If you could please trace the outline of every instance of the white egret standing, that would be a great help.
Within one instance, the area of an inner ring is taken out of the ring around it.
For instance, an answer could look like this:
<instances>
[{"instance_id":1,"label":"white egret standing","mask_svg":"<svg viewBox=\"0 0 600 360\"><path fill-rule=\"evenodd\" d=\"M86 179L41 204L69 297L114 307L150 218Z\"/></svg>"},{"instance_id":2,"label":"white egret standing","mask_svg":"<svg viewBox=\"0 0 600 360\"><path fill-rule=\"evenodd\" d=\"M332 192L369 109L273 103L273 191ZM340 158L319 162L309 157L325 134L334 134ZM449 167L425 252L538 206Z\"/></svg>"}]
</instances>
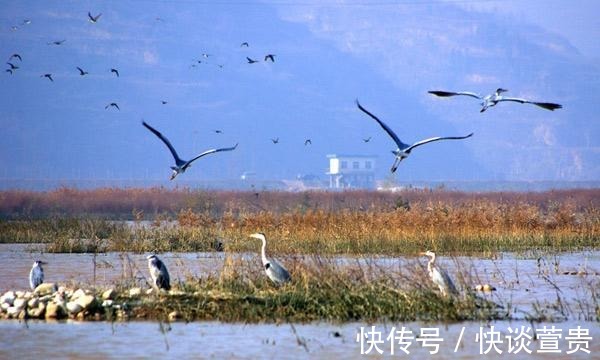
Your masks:
<instances>
[{"instance_id":1,"label":"white egret standing","mask_svg":"<svg viewBox=\"0 0 600 360\"><path fill-rule=\"evenodd\" d=\"M142 124L153 133L161 140L163 141L170 151L175 161L175 166L170 166L173 172L170 178L172 180L180 173L184 173L188 167L190 167L192 162L206 155L212 154L217 152L226 151L231 151L236 149L238 144L232 147L226 148L211 149L203 152L192 159L188 161L182 160L178 155L176 151L167 138L158 131L149 125L145 122Z\"/></svg>"},{"instance_id":2,"label":"white egret standing","mask_svg":"<svg viewBox=\"0 0 600 360\"><path fill-rule=\"evenodd\" d=\"M267 275L275 284L280 285L290 281L291 277L287 269L280 263L274 259L267 259L265 250L266 246L266 238L264 233L255 233L250 235L250 237L258 239L262 241L261 257L264 268Z\"/></svg>"},{"instance_id":3,"label":"white egret standing","mask_svg":"<svg viewBox=\"0 0 600 360\"><path fill-rule=\"evenodd\" d=\"M397 149L392 151L392 152L396 157L391 169L391 173L395 172L400 163L403 159L407 158L411 151L415 148L422 145L432 142L442 140L458 140L465 139L472 136L473 132L465 136L451 137L434 137L422 140L415 143L411 145L403 143L399 138L393 131L392 129L374 115L360 105L357 99L356 103L359 109L368 115L376 121L387 133L394 141L397 145Z\"/></svg>"},{"instance_id":4,"label":"white egret standing","mask_svg":"<svg viewBox=\"0 0 600 360\"><path fill-rule=\"evenodd\" d=\"M443 296L448 296L449 294L455 296L459 294L455 286L447 272L443 269L435 265L436 255L433 251L427 251L420 254L430 257L427 267L429 276L435 285L436 284L438 286Z\"/></svg>"},{"instance_id":5,"label":"white egret standing","mask_svg":"<svg viewBox=\"0 0 600 360\"><path fill-rule=\"evenodd\" d=\"M506 89L499 88L494 92L496 93L483 96L476 93L464 91L460 92L438 91L428 91L428 93L441 97L448 97L461 95L468 96L481 100L481 108L480 112L484 112L487 108L495 106L498 102L508 101L517 102L522 104L527 103L552 111L562 108L562 105L554 103L542 102L536 102L521 98L505 97L500 94L509 91Z\"/></svg>"},{"instance_id":6,"label":"white egret standing","mask_svg":"<svg viewBox=\"0 0 600 360\"><path fill-rule=\"evenodd\" d=\"M34 262L29 275L29 280L30 286L32 290L35 290L35 288L44 282L44 271L42 265L47 263L39 260L34 261Z\"/></svg>"},{"instance_id":7,"label":"white egret standing","mask_svg":"<svg viewBox=\"0 0 600 360\"><path fill-rule=\"evenodd\" d=\"M165 265L157 256L153 254L147 257L149 270L152 280L152 285L157 288L160 289L170 290L170 279L168 271Z\"/></svg>"}]
</instances>

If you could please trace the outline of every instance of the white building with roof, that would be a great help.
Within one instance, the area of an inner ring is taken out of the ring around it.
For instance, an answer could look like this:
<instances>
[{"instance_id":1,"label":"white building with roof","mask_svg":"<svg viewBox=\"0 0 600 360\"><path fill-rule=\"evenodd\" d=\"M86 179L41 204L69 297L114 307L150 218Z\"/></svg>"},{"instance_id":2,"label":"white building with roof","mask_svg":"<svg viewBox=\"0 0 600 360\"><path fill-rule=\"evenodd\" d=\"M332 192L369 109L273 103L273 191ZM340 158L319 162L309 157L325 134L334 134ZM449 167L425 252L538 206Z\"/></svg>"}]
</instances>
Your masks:
<instances>
[{"instance_id":1,"label":"white building with roof","mask_svg":"<svg viewBox=\"0 0 600 360\"><path fill-rule=\"evenodd\" d=\"M331 154L326 156L329 160L329 171L325 174L329 175L329 188L336 189L359 188L375 188L375 173L376 157L365 155L343 155Z\"/></svg>"}]
</instances>

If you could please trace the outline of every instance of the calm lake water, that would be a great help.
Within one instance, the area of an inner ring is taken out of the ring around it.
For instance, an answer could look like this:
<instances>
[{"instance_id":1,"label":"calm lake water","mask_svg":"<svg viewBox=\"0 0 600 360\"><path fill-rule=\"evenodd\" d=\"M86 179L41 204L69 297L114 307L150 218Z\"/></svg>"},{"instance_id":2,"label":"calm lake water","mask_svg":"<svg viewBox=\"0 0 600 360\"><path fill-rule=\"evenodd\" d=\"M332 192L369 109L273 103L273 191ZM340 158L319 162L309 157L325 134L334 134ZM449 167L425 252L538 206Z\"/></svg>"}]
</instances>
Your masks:
<instances>
[{"instance_id":1,"label":"calm lake water","mask_svg":"<svg viewBox=\"0 0 600 360\"><path fill-rule=\"evenodd\" d=\"M496 345L504 354L498 354L493 348L486 357L507 357L508 338L515 335L514 330L523 326L535 329L553 325L563 333L557 347L563 352L550 357L562 358L569 349L569 329L589 329L591 356L581 351L569 356L577 358L600 358L600 327L597 322L588 322L594 312L593 290L600 286L600 251L583 252L525 256L502 252L493 259L473 257L438 257L438 261L455 278L458 269L469 277L472 284L491 284L499 290L487 296L503 304L512 304L515 318L523 319L537 306L555 304L560 296L568 321L551 324L530 324L524 321L481 323L468 322L448 325L439 323L370 324L356 323L338 325L325 323L285 325L263 324L226 324L213 322L175 323L164 326L170 329L162 333L158 322L133 322L113 324L102 322L61 322L57 323L5 321L0 322L0 359L17 358L79 358L90 359L117 358L143 358L165 355L169 357L199 358L361 358L361 346L356 340L361 327L366 332L374 325L384 341L378 345L385 355L390 355L390 342L386 340L393 326L411 330L415 340L423 328L437 328L443 341L435 358L474 358L480 356L480 342L475 341L479 331L490 332L492 324L504 343ZM28 272L34 259L41 259L49 263L45 266L46 280L60 283L108 285L133 278L143 286L147 275L146 254L121 253L93 254L45 254L43 245L0 244L0 293L9 289L28 289ZM222 253L160 253L175 281L193 277L202 277L220 272L226 255ZM418 271L426 262L426 258L394 257L353 258L336 256L333 260L341 266L371 265L383 268L391 272ZM542 343L538 340L530 343L531 354L522 352L509 355L515 358L540 358L549 354L536 353ZM408 349L412 358L429 356L429 350L413 339ZM235 255L261 269L257 254ZM566 275L562 273L583 271L589 275ZM455 354L455 347L459 337L462 341ZM377 353L372 348L370 355Z\"/></svg>"},{"instance_id":2,"label":"calm lake water","mask_svg":"<svg viewBox=\"0 0 600 360\"><path fill-rule=\"evenodd\" d=\"M103 323L87 322L64 322L58 323L30 322L26 325L15 321L1 321L0 326L0 359L94 359L123 358L132 359L153 358L202 359L206 358L225 359L286 359L307 358L344 359L365 358L356 339L362 327L364 331L370 331L375 325L375 334L380 333L383 342L377 344L383 355L391 356L391 342L386 340L392 330L412 331L412 339L407 339L406 354L395 344L394 357L415 358L453 359L459 357L465 359L482 359L480 354L491 348L484 358L545 359L597 359L600 355L600 328L597 323L585 322L563 322L555 324L535 324L533 329L528 322L463 323L447 325L419 323L385 324L295 324L293 330L291 325L260 324L256 325L228 324L214 322L182 323L171 323L163 334L156 322ZM508 341L516 338L511 332L525 326L523 334L533 335L533 330L554 327L563 335L552 348L561 351L556 354L539 353L539 349L547 349L548 342L526 340L522 349L515 355L516 347L511 350ZM578 327L589 330L588 350L590 354L580 351L567 356L566 352L575 349L574 340L566 340L570 331ZM429 344L415 340L417 335L437 328L440 338L438 353L431 356ZM493 347L486 342L481 343L476 340L480 331L484 334L498 333L497 340L502 340ZM380 355L374 346L367 355ZM365 340L363 351L368 351L368 344Z\"/></svg>"}]
</instances>

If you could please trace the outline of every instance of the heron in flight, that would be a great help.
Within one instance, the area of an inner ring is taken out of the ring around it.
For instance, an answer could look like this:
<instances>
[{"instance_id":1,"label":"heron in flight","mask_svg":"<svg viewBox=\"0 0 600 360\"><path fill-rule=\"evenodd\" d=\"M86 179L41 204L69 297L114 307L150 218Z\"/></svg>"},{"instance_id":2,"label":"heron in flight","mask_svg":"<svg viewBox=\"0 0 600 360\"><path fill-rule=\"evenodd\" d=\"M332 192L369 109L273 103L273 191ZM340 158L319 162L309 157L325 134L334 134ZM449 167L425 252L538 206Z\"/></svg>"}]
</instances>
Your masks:
<instances>
[{"instance_id":1,"label":"heron in flight","mask_svg":"<svg viewBox=\"0 0 600 360\"><path fill-rule=\"evenodd\" d=\"M80 76L83 76L89 74L88 72L83 70L82 68L78 67L76 67L80 73Z\"/></svg>"},{"instance_id":2,"label":"heron in flight","mask_svg":"<svg viewBox=\"0 0 600 360\"><path fill-rule=\"evenodd\" d=\"M508 101L517 102L522 104L529 103L551 111L562 108L562 105L554 103L542 102L536 102L521 98L506 97L501 95L503 93L508 91L507 89L499 88L492 94L482 96L473 92L459 92L437 91L428 91L428 93L441 97L449 97L461 95L468 96L481 100L481 108L480 112L483 112L490 107L496 106L499 102Z\"/></svg>"},{"instance_id":3,"label":"heron in flight","mask_svg":"<svg viewBox=\"0 0 600 360\"><path fill-rule=\"evenodd\" d=\"M119 74L119 71L117 69L113 68L112 69L111 67L110 72L114 73L117 77L121 76Z\"/></svg>"},{"instance_id":4,"label":"heron in flight","mask_svg":"<svg viewBox=\"0 0 600 360\"><path fill-rule=\"evenodd\" d=\"M274 144L278 144L279 142L279 137L275 138L271 138L272 143Z\"/></svg>"},{"instance_id":5,"label":"heron in flight","mask_svg":"<svg viewBox=\"0 0 600 360\"><path fill-rule=\"evenodd\" d=\"M440 291L443 296L453 295L454 296L458 295L458 292L455 286L447 272L443 269L435 265L436 255L433 251L427 251L420 254L430 258L430 259L427 265L428 274L434 284L438 286Z\"/></svg>"},{"instance_id":6,"label":"heron in flight","mask_svg":"<svg viewBox=\"0 0 600 360\"><path fill-rule=\"evenodd\" d=\"M62 45L66 40L66 39L65 40L53 41L46 44L50 45Z\"/></svg>"},{"instance_id":7,"label":"heron in flight","mask_svg":"<svg viewBox=\"0 0 600 360\"><path fill-rule=\"evenodd\" d=\"M93 23L97 23L102 14L102 13L99 14L95 16L92 16L91 12L88 12L88 17L89 22Z\"/></svg>"},{"instance_id":8,"label":"heron in flight","mask_svg":"<svg viewBox=\"0 0 600 360\"><path fill-rule=\"evenodd\" d=\"M149 270L152 280L152 286L158 289L170 290L170 279L168 271L165 265L157 256L153 254L147 257Z\"/></svg>"},{"instance_id":9,"label":"heron in flight","mask_svg":"<svg viewBox=\"0 0 600 360\"><path fill-rule=\"evenodd\" d=\"M105 107L105 109L108 109L109 107L113 107L120 111L120 109L117 103L113 102L108 104Z\"/></svg>"},{"instance_id":10,"label":"heron in flight","mask_svg":"<svg viewBox=\"0 0 600 360\"><path fill-rule=\"evenodd\" d=\"M53 82L52 74L48 74L50 73L39 76L41 77L45 77L49 79L49 80Z\"/></svg>"},{"instance_id":11,"label":"heron in flight","mask_svg":"<svg viewBox=\"0 0 600 360\"><path fill-rule=\"evenodd\" d=\"M5 63L10 66L11 70L15 70L20 68L19 67L10 62Z\"/></svg>"},{"instance_id":12,"label":"heron in flight","mask_svg":"<svg viewBox=\"0 0 600 360\"><path fill-rule=\"evenodd\" d=\"M264 57L264 61L266 61L270 60L272 62L276 61L274 59L274 57L277 55L272 54L268 54Z\"/></svg>"},{"instance_id":13,"label":"heron in flight","mask_svg":"<svg viewBox=\"0 0 600 360\"><path fill-rule=\"evenodd\" d=\"M374 115L360 105L357 99L356 103L359 109L368 115L376 121L387 133L394 141L397 145L397 149L391 152L396 156L393 164L391 168L391 172L394 173L402 160L408 157L412 150L417 147L431 142L442 140L458 140L465 139L470 137L474 134L472 133L465 136L449 137L434 137L422 140L415 143L411 145L403 143L399 138L393 131L392 129Z\"/></svg>"},{"instance_id":14,"label":"heron in flight","mask_svg":"<svg viewBox=\"0 0 600 360\"><path fill-rule=\"evenodd\" d=\"M280 263L274 259L267 259L265 250L266 246L266 238L264 233L255 233L250 235L250 237L258 239L262 241L261 256L263 265L266 273L270 280L272 280L276 285L281 285L287 282L291 281L291 277L287 269Z\"/></svg>"},{"instance_id":15,"label":"heron in flight","mask_svg":"<svg viewBox=\"0 0 600 360\"><path fill-rule=\"evenodd\" d=\"M29 275L29 280L30 286L33 291L36 287L43 283L44 279L44 271L42 265L46 264L48 264L44 262L39 260L34 261L34 262Z\"/></svg>"},{"instance_id":16,"label":"heron in flight","mask_svg":"<svg viewBox=\"0 0 600 360\"><path fill-rule=\"evenodd\" d=\"M248 64L252 64L260 62L257 60L251 59L250 57L246 57Z\"/></svg>"},{"instance_id":17,"label":"heron in flight","mask_svg":"<svg viewBox=\"0 0 600 360\"><path fill-rule=\"evenodd\" d=\"M158 131L143 121L142 124L149 130L156 135L159 139L163 141L170 151L175 161L175 166L170 166L173 172L170 178L172 181L179 174L185 172L187 168L191 166L191 163L200 158L207 155L223 151L231 151L236 149L238 144L232 147L226 148L221 148L206 150L190 160L186 161L181 159L178 155L175 149L171 144L167 138Z\"/></svg>"},{"instance_id":18,"label":"heron in flight","mask_svg":"<svg viewBox=\"0 0 600 360\"><path fill-rule=\"evenodd\" d=\"M12 54L9 58L8 61L10 61L14 58L16 58L20 60L18 61L22 61L22 57L17 53Z\"/></svg>"},{"instance_id":19,"label":"heron in flight","mask_svg":"<svg viewBox=\"0 0 600 360\"><path fill-rule=\"evenodd\" d=\"M367 137L369 138L363 138L363 142L366 143L370 142L371 138L371 136Z\"/></svg>"}]
</instances>

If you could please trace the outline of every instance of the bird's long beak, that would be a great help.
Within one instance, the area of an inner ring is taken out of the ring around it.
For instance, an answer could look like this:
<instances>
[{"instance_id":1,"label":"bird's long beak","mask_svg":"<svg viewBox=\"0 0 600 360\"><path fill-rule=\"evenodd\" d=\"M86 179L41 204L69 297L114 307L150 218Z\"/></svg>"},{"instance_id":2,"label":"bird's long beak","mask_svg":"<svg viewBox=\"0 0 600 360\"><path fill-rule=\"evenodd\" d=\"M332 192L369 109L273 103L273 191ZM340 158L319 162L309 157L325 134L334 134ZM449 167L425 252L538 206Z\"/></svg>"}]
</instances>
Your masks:
<instances>
[{"instance_id":1,"label":"bird's long beak","mask_svg":"<svg viewBox=\"0 0 600 360\"><path fill-rule=\"evenodd\" d=\"M40 261L40 264L44 265L48 264L48 262L42 261Z\"/></svg>"}]
</instances>

